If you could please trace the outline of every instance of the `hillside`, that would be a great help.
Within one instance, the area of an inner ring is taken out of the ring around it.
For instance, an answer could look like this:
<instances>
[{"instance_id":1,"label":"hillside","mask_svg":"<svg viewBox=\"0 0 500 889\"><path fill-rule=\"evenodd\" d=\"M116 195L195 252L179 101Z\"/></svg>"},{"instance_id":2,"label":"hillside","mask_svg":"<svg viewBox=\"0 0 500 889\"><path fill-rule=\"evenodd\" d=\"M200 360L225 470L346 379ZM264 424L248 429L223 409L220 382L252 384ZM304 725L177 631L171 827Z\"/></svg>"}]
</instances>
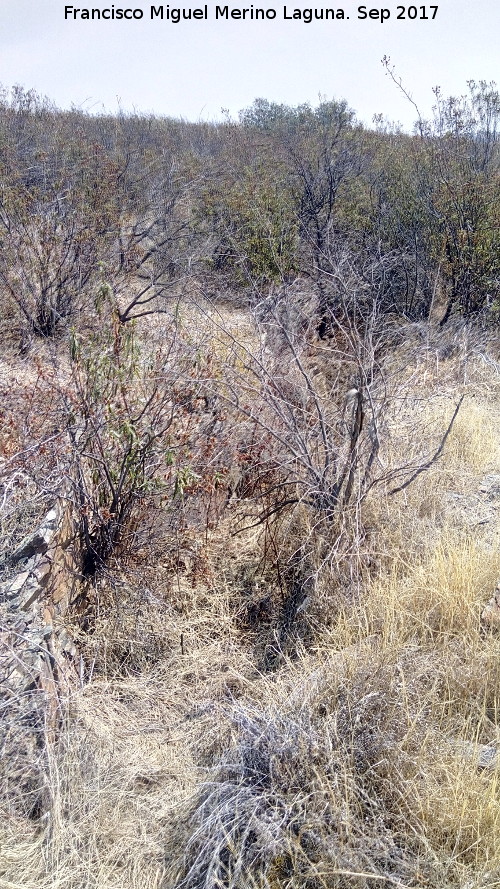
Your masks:
<instances>
[{"instance_id":1,"label":"hillside","mask_svg":"<svg viewBox=\"0 0 500 889\"><path fill-rule=\"evenodd\" d=\"M344 102L289 109L259 101L236 121L215 127L144 118L92 118L58 111L38 97L5 100L0 111L1 344L0 470L2 539L0 555L0 670L2 767L0 777L0 888L5 889L373 889L490 889L500 886L500 370L498 234L498 94L479 84L467 100L442 100L438 117L417 135L362 130Z\"/></svg>"}]
</instances>

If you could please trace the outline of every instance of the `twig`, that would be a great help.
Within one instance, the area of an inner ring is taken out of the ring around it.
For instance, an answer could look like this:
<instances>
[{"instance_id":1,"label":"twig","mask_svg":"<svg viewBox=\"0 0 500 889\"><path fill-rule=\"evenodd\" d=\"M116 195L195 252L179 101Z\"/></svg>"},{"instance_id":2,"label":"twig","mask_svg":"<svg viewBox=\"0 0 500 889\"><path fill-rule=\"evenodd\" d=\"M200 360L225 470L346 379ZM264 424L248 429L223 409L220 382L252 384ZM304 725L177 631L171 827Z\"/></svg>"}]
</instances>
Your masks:
<instances>
[{"instance_id":1,"label":"twig","mask_svg":"<svg viewBox=\"0 0 500 889\"><path fill-rule=\"evenodd\" d=\"M455 420L465 396L465 394L461 396L461 397L456 407L450 422L446 431L436 452L428 462L419 467L413 475L405 482L400 486L389 491L390 495L400 492L406 488L423 472L430 468L436 460L440 457Z\"/></svg>"}]
</instances>

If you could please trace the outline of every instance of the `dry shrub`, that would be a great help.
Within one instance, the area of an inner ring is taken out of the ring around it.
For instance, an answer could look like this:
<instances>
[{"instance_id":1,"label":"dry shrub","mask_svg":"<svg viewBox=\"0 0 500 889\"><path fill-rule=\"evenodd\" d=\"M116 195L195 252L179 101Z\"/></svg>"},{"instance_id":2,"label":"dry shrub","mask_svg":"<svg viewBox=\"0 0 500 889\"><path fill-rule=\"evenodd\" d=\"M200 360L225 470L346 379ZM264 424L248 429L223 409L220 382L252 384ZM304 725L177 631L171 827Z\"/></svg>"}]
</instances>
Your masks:
<instances>
[{"instance_id":1,"label":"dry shrub","mask_svg":"<svg viewBox=\"0 0 500 889\"><path fill-rule=\"evenodd\" d=\"M480 734L479 716L459 719L458 706L451 713L448 651L438 660L433 651L411 644L398 648L374 637L335 654L303 654L297 662L284 664L278 674L243 679L233 667L226 670L226 695L221 698L218 681L224 665L213 647L204 662L188 657L183 670L179 656L138 677L111 681L95 680L68 700L60 737L48 760L47 782L52 796L50 816L38 834L22 818L6 820L2 826L2 887L89 889L209 889L260 887L264 889L372 889L376 886L426 887L493 886L488 876L500 867L499 798L496 772L478 773L473 761L459 756L453 739L492 740ZM483 733L488 730L488 716L482 711ZM239 700L231 691L239 683ZM215 763L208 773L203 763Z\"/></svg>"},{"instance_id":2,"label":"dry shrub","mask_svg":"<svg viewBox=\"0 0 500 889\"><path fill-rule=\"evenodd\" d=\"M245 707L233 712L234 743L202 790L191 816L185 871L178 885L184 887L303 886L349 886L356 877L361 885L369 886L385 872L411 878L415 874L408 851L397 846L383 801L365 788L362 773L366 773L381 753L382 741L375 731L369 739L354 733L356 714L346 703L342 723L336 725L321 724L307 706L298 711L287 706ZM357 716L366 716L369 703L361 701Z\"/></svg>"},{"instance_id":3,"label":"dry shrub","mask_svg":"<svg viewBox=\"0 0 500 889\"><path fill-rule=\"evenodd\" d=\"M498 425L500 418L498 407L494 405L471 385L470 387L460 387L466 396L460 408L445 446L440 464L441 470L447 474L449 483L453 486L452 473L461 472L468 478L477 475L497 466L500 455L500 440L498 434ZM420 420L419 436L412 439L409 434L405 449L406 453L427 451L432 453L449 423L458 399L457 393L444 393L438 398L430 397L427 403L418 407L417 414Z\"/></svg>"},{"instance_id":4,"label":"dry shrub","mask_svg":"<svg viewBox=\"0 0 500 889\"><path fill-rule=\"evenodd\" d=\"M144 563L145 555L113 572L109 570L88 586L88 600L81 615L74 615L74 628L85 663L88 676L113 677L146 674L158 665L170 664L172 670L181 680L185 670L196 671L202 663L210 674L209 659L214 658L212 678L217 676L217 664L226 660L229 668L236 659L242 670L246 660L245 640L241 638L238 628L238 613L231 590L224 576L215 572L213 561L219 558L216 547L201 546L196 550L186 548L176 551L167 540L162 554L158 553L153 565Z\"/></svg>"},{"instance_id":5,"label":"dry shrub","mask_svg":"<svg viewBox=\"0 0 500 889\"><path fill-rule=\"evenodd\" d=\"M2 813L0 825L0 884L3 889L14 889L22 886L31 889L46 889L60 884L53 881L52 874L47 874L44 865L44 838L38 827L29 819L13 818Z\"/></svg>"},{"instance_id":6,"label":"dry shrub","mask_svg":"<svg viewBox=\"0 0 500 889\"><path fill-rule=\"evenodd\" d=\"M456 373L460 363L456 358L436 365L436 356L441 347L439 343L429 343L420 350L411 344L411 330L408 343L386 357L386 373L396 374L400 382L400 396L392 400L388 410L381 445L381 459L384 469L390 475L396 468L405 464L416 467L430 458L437 451L461 395L465 396L441 454L437 461L406 490L405 499L422 501L435 494L434 505L438 506L440 495L445 491L469 491L474 478L487 471L495 471L500 457L500 441L497 431L500 420L500 368L485 346L474 348L474 341L462 352L467 371L463 378L457 379ZM398 473L395 482L405 481L405 477ZM393 480L388 484L389 489L397 487Z\"/></svg>"},{"instance_id":7,"label":"dry shrub","mask_svg":"<svg viewBox=\"0 0 500 889\"><path fill-rule=\"evenodd\" d=\"M191 889L418 889L496 889L500 882L500 831L498 769L478 771L476 751L481 744L498 745L500 718L500 636L481 628L480 613L500 572L500 557L485 534L473 529L464 510L451 529L449 493L467 498L499 458L495 433L497 388L465 401L441 459L399 495L382 495L382 487L344 522L320 522L314 511L301 506L275 523L232 538L233 531L255 518L250 504L236 503L213 532L193 524L191 545L180 547L168 522L140 537L141 555L124 552L93 585L94 598L78 630L86 685L61 704L61 729L57 742L39 762L49 814L35 822L10 811L1 825L1 889ZM380 431L388 443L380 450L380 474L431 451L449 422L460 382L461 391L494 370L435 353L408 362L408 386ZM214 360L241 362L223 318ZM272 637L280 654L272 671L260 674L255 661ZM249 632L241 617L249 601L257 606L272 598L270 612L260 611ZM220 331L216 313L204 315L207 330ZM245 588L245 566L252 568Z\"/></svg>"}]
</instances>

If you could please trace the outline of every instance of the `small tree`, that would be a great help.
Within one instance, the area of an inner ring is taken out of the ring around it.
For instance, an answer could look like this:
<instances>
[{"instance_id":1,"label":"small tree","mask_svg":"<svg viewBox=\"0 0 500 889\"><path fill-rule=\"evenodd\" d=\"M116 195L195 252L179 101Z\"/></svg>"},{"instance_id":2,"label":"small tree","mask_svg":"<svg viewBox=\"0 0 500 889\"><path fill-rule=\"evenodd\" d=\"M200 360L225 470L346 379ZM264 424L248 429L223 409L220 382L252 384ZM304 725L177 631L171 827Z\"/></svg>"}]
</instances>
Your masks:
<instances>
[{"instance_id":1,"label":"small tree","mask_svg":"<svg viewBox=\"0 0 500 889\"><path fill-rule=\"evenodd\" d=\"M345 102L322 100L315 110L306 104L295 108L257 100L251 108L241 114L242 124L255 128L266 137L271 146L287 167L298 226L303 246L311 260L306 271L313 278L320 296L321 314L328 313L323 272L329 269L326 262L332 237L338 234L339 224L338 206L342 188L361 173L362 148L361 128L356 125L354 113Z\"/></svg>"},{"instance_id":2,"label":"small tree","mask_svg":"<svg viewBox=\"0 0 500 889\"><path fill-rule=\"evenodd\" d=\"M101 327L85 343L74 330L71 335L72 376L70 384L63 393L67 419L67 427L73 458L84 548L83 572L91 575L100 569L112 552L133 512L144 499L165 489L159 486L160 470L174 465L186 439L179 427L176 385L182 377L187 351L173 322L166 347L147 357L141 350L133 322L123 327L109 284L100 287L96 307Z\"/></svg>"},{"instance_id":3,"label":"small tree","mask_svg":"<svg viewBox=\"0 0 500 889\"><path fill-rule=\"evenodd\" d=\"M69 320L76 306L80 304L96 278L107 240L113 228L114 204L113 196L116 168L93 146L76 144L64 145L64 157L59 156L57 142L53 154L43 153L38 155L36 164L28 175L8 153L0 165L0 236L3 248L0 257L0 281L20 310L32 332L38 336L52 336L63 323Z\"/></svg>"},{"instance_id":4,"label":"small tree","mask_svg":"<svg viewBox=\"0 0 500 889\"><path fill-rule=\"evenodd\" d=\"M201 213L210 224L216 239L212 254L212 265L215 271L222 273L226 270L230 272L233 284L250 286L257 292L263 285L288 280L293 277L297 267L298 226L289 186L279 166L270 168L256 162L253 167L247 167L235 180L222 182L210 181L203 190L201 198Z\"/></svg>"},{"instance_id":5,"label":"small tree","mask_svg":"<svg viewBox=\"0 0 500 889\"><path fill-rule=\"evenodd\" d=\"M468 95L445 98L439 88L434 89L435 101L432 120L425 121L416 107L419 118L411 152L413 163L413 186L405 190L410 198L401 193L396 212L399 218L408 218L410 202L414 204L410 214L415 235L415 245L419 241L421 259L434 267L434 278L439 274L444 278L446 294L442 326L456 309L466 317L476 316L493 304L498 295L500 275L500 246L498 220L499 206L498 172L499 160L498 136L500 117L500 97L494 83L468 81ZM412 101L387 57L382 60L389 75L404 95Z\"/></svg>"}]
</instances>

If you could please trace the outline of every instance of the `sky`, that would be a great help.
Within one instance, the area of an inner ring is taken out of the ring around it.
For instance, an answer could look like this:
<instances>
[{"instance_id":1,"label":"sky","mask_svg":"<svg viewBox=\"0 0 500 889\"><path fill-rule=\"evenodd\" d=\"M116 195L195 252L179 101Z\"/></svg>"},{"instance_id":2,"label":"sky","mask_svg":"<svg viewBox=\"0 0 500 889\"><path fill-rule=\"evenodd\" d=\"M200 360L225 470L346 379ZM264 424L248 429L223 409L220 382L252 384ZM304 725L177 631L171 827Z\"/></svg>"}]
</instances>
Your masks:
<instances>
[{"instance_id":1,"label":"sky","mask_svg":"<svg viewBox=\"0 0 500 889\"><path fill-rule=\"evenodd\" d=\"M139 111L193 120L220 120L224 108L234 117L258 97L290 105L318 102L318 98L345 99L368 126L378 113L410 130L416 116L415 109L386 74L380 59L386 55L425 118L430 116L433 100L432 89L439 84L444 95L463 95L468 79L500 82L500 0L434 0L433 4L413 6L390 0L360 4L358 0L327 0L324 6L293 0L285 5L274 0L254 0L253 8L277 11L274 20L215 19L217 3L208 0L208 19L186 21L175 24L166 19L167 2L139 0L73 0L94 9L135 9L144 12L140 20L89 21L65 16L65 0L0 0L0 84L7 88L17 83L48 96L61 108L76 106L91 112ZM290 17L295 9L343 9L346 18L305 23L302 19L284 19L284 8ZM205 6L197 0L182 6L174 0L170 9L197 9ZM151 6L163 5L164 19L151 19ZM229 10L251 9L253 4L231 0ZM361 18L359 10L373 11L373 17ZM382 8L391 14L384 22L379 16Z\"/></svg>"}]
</instances>

